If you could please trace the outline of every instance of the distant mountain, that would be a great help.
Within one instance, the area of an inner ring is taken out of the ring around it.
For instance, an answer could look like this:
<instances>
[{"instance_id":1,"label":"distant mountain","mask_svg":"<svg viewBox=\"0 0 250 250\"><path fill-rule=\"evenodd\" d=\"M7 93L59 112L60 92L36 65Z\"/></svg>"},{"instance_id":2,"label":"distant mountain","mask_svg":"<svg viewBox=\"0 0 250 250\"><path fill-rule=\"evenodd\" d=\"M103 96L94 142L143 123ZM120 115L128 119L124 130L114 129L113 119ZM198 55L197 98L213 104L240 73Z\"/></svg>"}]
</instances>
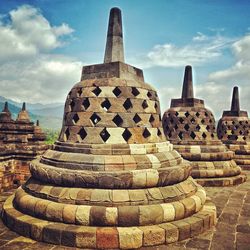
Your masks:
<instances>
[{"instance_id":1,"label":"distant mountain","mask_svg":"<svg viewBox=\"0 0 250 250\"><path fill-rule=\"evenodd\" d=\"M39 104L41 103L34 104L26 103L26 107L28 112L29 112L30 118L33 122L36 122L36 120L39 120L40 124L41 127L46 129L59 130L61 127L63 114L64 104L60 103L46 104ZM6 101L8 102L8 106L10 111L12 114L12 118L15 120L22 106L22 103L16 102L10 99L0 96L0 111L2 110Z\"/></svg>"}]
</instances>

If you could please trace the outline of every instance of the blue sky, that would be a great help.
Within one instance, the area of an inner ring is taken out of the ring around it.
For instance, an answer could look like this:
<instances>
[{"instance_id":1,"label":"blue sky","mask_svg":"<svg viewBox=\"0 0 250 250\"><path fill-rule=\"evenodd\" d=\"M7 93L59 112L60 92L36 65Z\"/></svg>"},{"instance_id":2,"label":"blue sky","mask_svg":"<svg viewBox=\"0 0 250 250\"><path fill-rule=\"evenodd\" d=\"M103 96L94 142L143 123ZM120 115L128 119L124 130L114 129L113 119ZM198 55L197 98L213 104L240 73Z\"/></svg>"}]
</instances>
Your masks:
<instances>
[{"instance_id":1,"label":"blue sky","mask_svg":"<svg viewBox=\"0 0 250 250\"><path fill-rule=\"evenodd\" d=\"M21 101L40 102L46 103L53 102L63 102L67 93L71 87L80 78L80 69L82 65L102 62L104 51L109 9L115 6L122 8L123 18L126 62L144 69L145 80L157 88L160 94L162 110L168 108L170 99L180 96L184 68L185 64L192 64L194 72L194 82L197 97L204 98L207 106L214 110L217 116L221 115L222 110L230 108L231 89L236 84L240 85L242 109L250 109L250 92L249 82L250 76L250 1L221 1L175 0L171 1L161 0L148 1L138 0L76 0L72 1L52 0L34 0L26 1L0 0L0 40L4 41L0 47L0 52L2 56L0 60L0 85L3 96Z\"/></svg>"}]
</instances>

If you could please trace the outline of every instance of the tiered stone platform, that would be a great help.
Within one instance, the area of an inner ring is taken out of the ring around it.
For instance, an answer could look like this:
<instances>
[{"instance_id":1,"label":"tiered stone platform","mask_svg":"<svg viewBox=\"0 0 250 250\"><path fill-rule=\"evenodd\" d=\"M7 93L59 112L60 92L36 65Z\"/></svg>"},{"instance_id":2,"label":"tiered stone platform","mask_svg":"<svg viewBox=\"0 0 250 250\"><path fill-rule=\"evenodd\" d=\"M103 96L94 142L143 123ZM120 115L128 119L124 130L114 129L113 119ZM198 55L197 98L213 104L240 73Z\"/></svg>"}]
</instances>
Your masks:
<instances>
[{"instance_id":1,"label":"tiered stone platform","mask_svg":"<svg viewBox=\"0 0 250 250\"><path fill-rule=\"evenodd\" d=\"M40 128L38 121L36 125L32 122L31 122L27 111L24 103L21 111L20 111L16 120L11 119L11 114L8 108L8 103L5 103L5 106L3 110L0 114L0 191L2 191L10 188L14 185L19 185L27 180L30 176L29 166L29 162L34 159L38 155L43 154L48 148L44 141L45 141L45 135Z\"/></svg>"},{"instance_id":2,"label":"tiered stone platform","mask_svg":"<svg viewBox=\"0 0 250 250\"><path fill-rule=\"evenodd\" d=\"M150 85L145 83L142 71L123 62L121 11L115 7L110 14L108 36L104 64L83 67L81 82L77 83L68 94L65 106L65 111L61 133L58 140L51 150L46 151L42 157L35 160L31 163L30 169L32 177L12 196L8 198L3 207L3 219L5 224L14 231L33 240L60 245L84 248L113 249L135 249L148 246L167 244L185 239L198 234L212 227L216 221L216 209L214 205L207 197L203 188L190 177L191 165L180 156L166 139L162 128L159 99L156 92Z\"/></svg>"},{"instance_id":3,"label":"tiered stone platform","mask_svg":"<svg viewBox=\"0 0 250 250\"><path fill-rule=\"evenodd\" d=\"M235 152L234 160L242 169L246 170L250 170L250 120L248 117L247 111L240 111L239 96L238 87L234 87L231 106L231 111L224 111L222 117L218 123L217 130L218 136L222 141L231 151Z\"/></svg>"},{"instance_id":4,"label":"tiered stone platform","mask_svg":"<svg viewBox=\"0 0 250 250\"><path fill-rule=\"evenodd\" d=\"M182 99L171 99L171 107L164 113L163 120L163 126L166 137L174 144L174 148L181 154L184 159L191 161L193 169L191 175L196 179L199 184L209 186L222 186L235 185L243 182L246 180L246 176L241 173L241 168L234 162L234 152L228 150L226 146L218 139L216 132L214 116L211 111L204 107L204 101L193 97L192 72L191 66L186 66L183 85Z\"/></svg>"}]
</instances>

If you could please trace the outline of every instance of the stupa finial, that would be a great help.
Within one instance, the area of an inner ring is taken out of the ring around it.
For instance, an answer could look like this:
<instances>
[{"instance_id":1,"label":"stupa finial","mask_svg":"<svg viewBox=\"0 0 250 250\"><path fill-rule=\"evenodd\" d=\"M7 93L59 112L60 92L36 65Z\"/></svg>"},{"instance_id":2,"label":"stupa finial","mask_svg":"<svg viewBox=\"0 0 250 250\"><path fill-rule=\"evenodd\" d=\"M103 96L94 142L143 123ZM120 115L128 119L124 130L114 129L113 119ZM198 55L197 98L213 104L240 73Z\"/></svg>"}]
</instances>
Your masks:
<instances>
[{"instance_id":1,"label":"stupa finial","mask_svg":"<svg viewBox=\"0 0 250 250\"><path fill-rule=\"evenodd\" d=\"M39 124L39 120L36 121L36 126L37 126L41 125Z\"/></svg>"},{"instance_id":2,"label":"stupa finial","mask_svg":"<svg viewBox=\"0 0 250 250\"><path fill-rule=\"evenodd\" d=\"M236 112L240 112L240 108L239 97L239 93L238 88L236 85L233 89L233 92L231 106L231 111Z\"/></svg>"},{"instance_id":3,"label":"stupa finial","mask_svg":"<svg viewBox=\"0 0 250 250\"><path fill-rule=\"evenodd\" d=\"M27 103L23 102L22 109L23 111L26 110L26 104Z\"/></svg>"},{"instance_id":4,"label":"stupa finial","mask_svg":"<svg viewBox=\"0 0 250 250\"><path fill-rule=\"evenodd\" d=\"M116 62L117 61L124 62L124 53L123 42L122 21L121 11L119 8L115 7L110 10L108 29L107 37L105 54L104 59L104 63Z\"/></svg>"},{"instance_id":5,"label":"stupa finial","mask_svg":"<svg viewBox=\"0 0 250 250\"><path fill-rule=\"evenodd\" d=\"M192 73L192 67L189 65L185 67L184 81L183 82L182 96L183 100L185 98L194 98L193 90Z\"/></svg>"},{"instance_id":6,"label":"stupa finial","mask_svg":"<svg viewBox=\"0 0 250 250\"><path fill-rule=\"evenodd\" d=\"M4 105L3 113L4 112L9 112L8 106L8 102L6 101Z\"/></svg>"}]
</instances>

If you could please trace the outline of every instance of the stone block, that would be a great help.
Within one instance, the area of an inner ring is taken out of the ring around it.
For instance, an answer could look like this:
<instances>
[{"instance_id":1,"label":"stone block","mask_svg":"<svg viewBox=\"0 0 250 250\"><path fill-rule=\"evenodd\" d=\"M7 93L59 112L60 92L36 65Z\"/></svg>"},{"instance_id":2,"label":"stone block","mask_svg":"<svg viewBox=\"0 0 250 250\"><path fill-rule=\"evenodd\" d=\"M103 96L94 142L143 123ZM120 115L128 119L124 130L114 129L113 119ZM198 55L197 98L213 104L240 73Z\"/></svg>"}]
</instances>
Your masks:
<instances>
[{"instance_id":1,"label":"stone block","mask_svg":"<svg viewBox=\"0 0 250 250\"><path fill-rule=\"evenodd\" d=\"M125 228L119 227L117 228L119 235L119 247L122 249L136 249L142 247L143 237L143 233L139 228L135 227L129 227Z\"/></svg>"},{"instance_id":2,"label":"stone block","mask_svg":"<svg viewBox=\"0 0 250 250\"><path fill-rule=\"evenodd\" d=\"M141 228L139 229L143 231L143 246L152 246L159 245L165 243L165 230L162 228L158 226L147 226L143 227L139 227Z\"/></svg>"},{"instance_id":3,"label":"stone block","mask_svg":"<svg viewBox=\"0 0 250 250\"><path fill-rule=\"evenodd\" d=\"M109 227L105 227L103 228L97 228L96 235L96 244L97 248L104 249L108 248L112 248L116 249L119 248L119 241L118 232L116 228L111 228L113 227L107 228Z\"/></svg>"}]
</instances>

